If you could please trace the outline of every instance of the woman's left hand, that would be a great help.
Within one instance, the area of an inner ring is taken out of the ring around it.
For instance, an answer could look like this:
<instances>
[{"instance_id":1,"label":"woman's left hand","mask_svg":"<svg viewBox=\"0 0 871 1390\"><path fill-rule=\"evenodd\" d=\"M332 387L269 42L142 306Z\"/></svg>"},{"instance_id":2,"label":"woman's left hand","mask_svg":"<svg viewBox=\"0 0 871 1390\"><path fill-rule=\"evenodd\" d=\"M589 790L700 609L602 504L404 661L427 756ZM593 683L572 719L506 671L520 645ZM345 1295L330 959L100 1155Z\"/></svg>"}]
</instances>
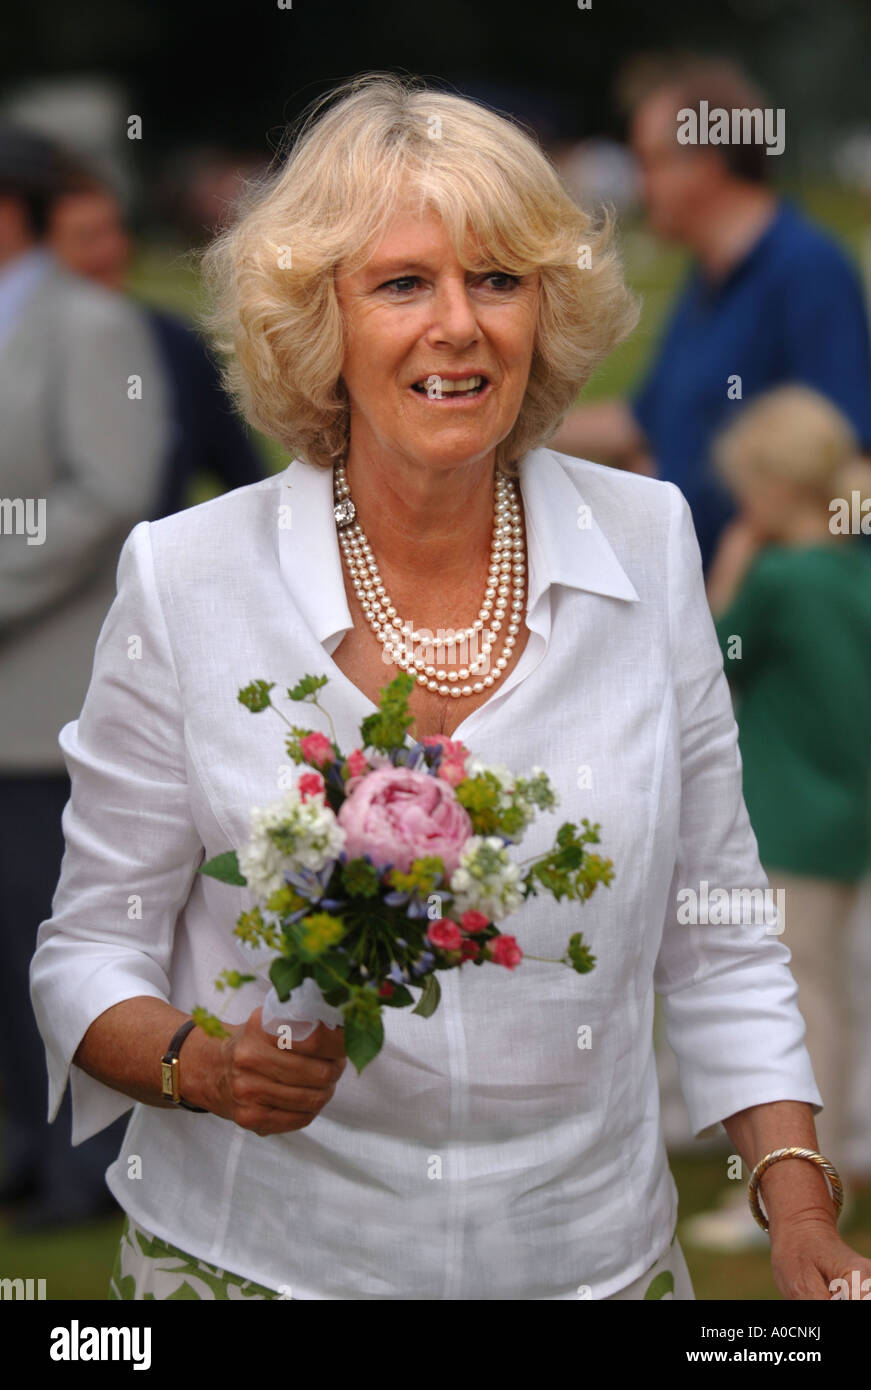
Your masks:
<instances>
[{"instance_id":1,"label":"woman's left hand","mask_svg":"<svg viewBox=\"0 0 871 1390\"><path fill-rule=\"evenodd\" d=\"M803 1301L830 1301L834 1298L871 1299L871 1259L860 1254L847 1245L831 1222L818 1217L806 1218L797 1217L781 1224L780 1231L771 1235L771 1262L775 1284L785 1299Z\"/></svg>"}]
</instances>

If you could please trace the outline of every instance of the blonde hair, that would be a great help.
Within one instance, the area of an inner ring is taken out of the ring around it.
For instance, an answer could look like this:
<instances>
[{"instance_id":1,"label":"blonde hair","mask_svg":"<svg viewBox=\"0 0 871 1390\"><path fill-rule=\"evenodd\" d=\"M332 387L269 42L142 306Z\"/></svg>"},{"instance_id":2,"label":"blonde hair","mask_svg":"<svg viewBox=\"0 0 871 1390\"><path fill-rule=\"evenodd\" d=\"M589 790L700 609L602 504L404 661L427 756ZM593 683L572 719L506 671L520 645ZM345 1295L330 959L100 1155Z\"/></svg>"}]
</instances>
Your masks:
<instances>
[{"instance_id":1,"label":"blonde hair","mask_svg":"<svg viewBox=\"0 0 871 1390\"><path fill-rule=\"evenodd\" d=\"M871 497L871 466L859 456L859 442L850 421L826 396L803 384L787 384L766 392L747 404L733 423L717 437L712 452L716 471L733 492L740 493L746 481L759 476L777 479L821 500L841 496L848 497L853 489Z\"/></svg>"},{"instance_id":2,"label":"blonde hair","mask_svg":"<svg viewBox=\"0 0 871 1390\"><path fill-rule=\"evenodd\" d=\"M346 332L335 288L335 269L355 270L415 189L419 209L434 208L441 216L459 260L467 270L540 275L539 309L527 389L515 425L496 450L496 467L516 475L516 461L551 435L598 364L636 326L640 308L623 279L612 209L604 209L598 222L574 203L557 173L536 142L513 121L467 98L426 88L419 79L371 72L348 81L307 110L281 167L249 185L232 223L202 252L201 265L213 307L202 319L219 352L226 355L223 382L247 421L314 466L329 467L348 450L350 408L341 372ZM471 228L478 251L472 264L462 249Z\"/></svg>"}]
</instances>

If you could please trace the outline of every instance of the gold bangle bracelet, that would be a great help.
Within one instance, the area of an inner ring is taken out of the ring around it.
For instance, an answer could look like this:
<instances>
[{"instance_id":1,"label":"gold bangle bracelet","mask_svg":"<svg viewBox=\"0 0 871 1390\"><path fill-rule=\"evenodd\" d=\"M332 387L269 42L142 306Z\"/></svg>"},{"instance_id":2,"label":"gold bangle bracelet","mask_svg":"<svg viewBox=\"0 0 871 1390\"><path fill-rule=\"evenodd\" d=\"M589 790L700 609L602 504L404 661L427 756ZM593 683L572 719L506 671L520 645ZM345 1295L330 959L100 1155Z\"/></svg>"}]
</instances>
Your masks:
<instances>
[{"instance_id":1,"label":"gold bangle bracelet","mask_svg":"<svg viewBox=\"0 0 871 1390\"><path fill-rule=\"evenodd\" d=\"M820 1153L803 1147L792 1146L773 1150L758 1161L752 1172L748 1186L748 1198L753 1216L763 1230L768 1231L770 1223L762 1211L758 1191L759 1182L763 1174L774 1163L783 1158L803 1158L812 1162L822 1170L828 1181L832 1198L836 1211L836 1223L843 1205L843 1185L839 1175L833 1164Z\"/></svg>"}]
</instances>

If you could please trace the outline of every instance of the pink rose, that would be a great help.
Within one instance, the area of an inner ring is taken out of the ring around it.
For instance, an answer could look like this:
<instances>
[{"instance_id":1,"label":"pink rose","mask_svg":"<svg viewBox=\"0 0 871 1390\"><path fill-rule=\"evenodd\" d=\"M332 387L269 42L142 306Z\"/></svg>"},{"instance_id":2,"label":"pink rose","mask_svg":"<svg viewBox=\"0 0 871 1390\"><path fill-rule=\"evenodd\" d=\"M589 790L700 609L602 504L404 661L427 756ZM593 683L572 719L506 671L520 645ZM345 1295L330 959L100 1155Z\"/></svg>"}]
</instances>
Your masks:
<instances>
[{"instance_id":1,"label":"pink rose","mask_svg":"<svg viewBox=\"0 0 871 1390\"><path fill-rule=\"evenodd\" d=\"M462 939L461 952L463 961L469 959L476 960L480 953L480 948L479 944L467 937Z\"/></svg>"},{"instance_id":2,"label":"pink rose","mask_svg":"<svg viewBox=\"0 0 871 1390\"><path fill-rule=\"evenodd\" d=\"M309 796L324 791L325 787L324 779L319 772L307 772L300 776L297 782L297 788L303 801Z\"/></svg>"},{"instance_id":3,"label":"pink rose","mask_svg":"<svg viewBox=\"0 0 871 1390\"><path fill-rule=\"evenodd\" d=\"M335 752L330 742L325 735L319 732L315 732L301 737L299 743L304 762L320 767L333 762L335 758Z\"/></svg>"},{"instance_id":4,"label":"pink rose","mask_svg":"<svg viewBox=\"0 0 871 1390\"><path fill-rule=\"evenodd\" d=\"M449 951L460 950L463 944L463 938L459 926L449 919L442 918L432 922L429 927L426 934L428 939L433 945L442 950Z\"/></svg>"},{"instance_id":5,"label":"pink rose","mask_svg":"<svg viewBox=\"0 0 871 1390\"><path fill-rule=\"evenodd\" d=\"M467 776L465 764L469 751L461 741L451 739L443 735L425 736L419 740L424 746L443 747L443 753L438 770L438 776L453 786L464 780Z\"/></svg>"},{"instance_id":6,"label":"pink rose","mask_svg":"<svg viewBox=\"0 0 871 1390\"><path fill-rule=\"evenodd\" d=\"M460 920L460 924L465 932L472 934L482 931L489 925L489 918L484 914L478 911L469 909L462 914Z\"/></svg>"},{"instance_id":7,"label":"pink rose","mask_svg":"<svg viewBox=\"0 0 871 1390\"><path fill-rule=\"evenodd\" d=\"M345 851L349 859L368 853L377 866L389 863L406 873L415 858L431 855L441 856L447 878L456 870L466 842L473 832L470 818L457 801L452 788L444 781L413 769L389 766L372 771L358 783L339 809L337 819L346 833Z\"/></svg>"},{"instance_id":8,"label":"pink rose","mask_svg":"<svg viewBox=\"0 0 871 1390\"><path fill-rule=\"evenodd\" d=\"M509 935L500 935L489 942L487 947L488 953L493 962L512 970L521 962L523 954L514 937Z\"/></svg>"}]
</instances>

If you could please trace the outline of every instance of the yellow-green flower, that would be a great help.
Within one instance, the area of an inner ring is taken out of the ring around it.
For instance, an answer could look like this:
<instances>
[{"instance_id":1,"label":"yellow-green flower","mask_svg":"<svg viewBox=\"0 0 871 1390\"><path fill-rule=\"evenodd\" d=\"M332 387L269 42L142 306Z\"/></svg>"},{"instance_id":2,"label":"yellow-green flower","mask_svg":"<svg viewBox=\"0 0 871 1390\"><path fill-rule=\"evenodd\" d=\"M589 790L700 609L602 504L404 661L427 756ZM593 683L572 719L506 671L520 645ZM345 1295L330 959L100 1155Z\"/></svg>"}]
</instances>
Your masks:
<instances>
[{"instance_id":1,"label":"yellow-green flower","mask_svg":"<svg viewBox=\"0 0 871 1390\"><path fill-rule=\"evenodd\" d=\"M324 911L306 916L299 924L299 947L301 954L311 959L317 958L334 945L341 941L345 933L344 925L341 920Z\"/></svg>"}]
</instances>

